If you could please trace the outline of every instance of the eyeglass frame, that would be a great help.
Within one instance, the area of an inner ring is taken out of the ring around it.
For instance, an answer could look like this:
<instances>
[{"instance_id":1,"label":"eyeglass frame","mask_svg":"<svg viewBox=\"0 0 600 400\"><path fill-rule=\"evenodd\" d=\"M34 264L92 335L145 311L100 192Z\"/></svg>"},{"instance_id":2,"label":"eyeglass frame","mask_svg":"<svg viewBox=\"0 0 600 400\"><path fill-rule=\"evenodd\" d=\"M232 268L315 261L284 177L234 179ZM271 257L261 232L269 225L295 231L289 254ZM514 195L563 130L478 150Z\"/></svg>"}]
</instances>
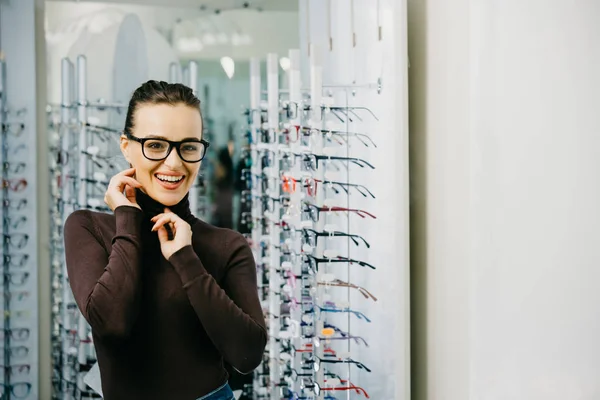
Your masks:
<instances>
[{"instance_id":1,"label":"eyeglass frame","mask_svg":"<svg viewBox=\"0 0 600 400\"><path fill-rule=\"evenodd\" d=\"M178 155L183 162L190 163L197 163L202 161L205 157L207 153L210 143L204 139L189 139L181 141L171 141L167 139L163 138L152 137L140 138L135 136L128 132L123 132L127 139L132 140L141 144L142 153L145 158L151 161L161 161L167 159L171 153L173 148L175 147ZM164 158L156 159L150 158L145 154L144 145L148 140L158 140L169 143L169 148ZM181 154L180 145L187 142L198 143L204 145L204 152L199 160L195 161L186 161Z\"/></svg>"}]
</instances>

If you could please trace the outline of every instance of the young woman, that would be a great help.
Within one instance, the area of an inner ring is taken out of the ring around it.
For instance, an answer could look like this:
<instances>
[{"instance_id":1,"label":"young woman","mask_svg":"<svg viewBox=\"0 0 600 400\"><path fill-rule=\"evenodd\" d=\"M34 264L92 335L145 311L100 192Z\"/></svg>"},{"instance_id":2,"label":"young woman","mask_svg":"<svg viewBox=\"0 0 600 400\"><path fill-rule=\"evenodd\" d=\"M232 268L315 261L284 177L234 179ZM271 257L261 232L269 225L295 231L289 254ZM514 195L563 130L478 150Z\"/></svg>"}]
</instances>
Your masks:
<instances>
[{"instance_id":1,"label":"young woman","mask_svg":"<svg viewBox=\"0 0 600 400\"><path fill-rule=\"evenodd\" d=\"M195 218L189 207L188 192L197 175L208 145L202 138L202 119L198 100L188 87L149 80L135 91L130 102L120 146L123 154L132 167L114 176L110 181L104 199L114 215L82 210L71 213L65 224L65 252L70 285L79 308L91 327L101 375L103 393L106 400L154 399L159 400L233 400L224 361L242 373L250 373L261 361L267 338L264 319L257 292L255 263L250 248L242 235L231 230L217 228Z\"/></svg>"}]
</instances>

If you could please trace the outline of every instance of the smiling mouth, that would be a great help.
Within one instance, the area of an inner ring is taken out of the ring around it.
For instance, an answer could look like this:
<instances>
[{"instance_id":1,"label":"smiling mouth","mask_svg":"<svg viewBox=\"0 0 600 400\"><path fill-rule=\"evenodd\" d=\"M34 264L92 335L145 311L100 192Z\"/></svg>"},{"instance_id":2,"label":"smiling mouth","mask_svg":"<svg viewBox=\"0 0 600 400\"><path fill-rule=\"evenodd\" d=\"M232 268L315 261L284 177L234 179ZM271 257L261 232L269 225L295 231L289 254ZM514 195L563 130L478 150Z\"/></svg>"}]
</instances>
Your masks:
<instances>
[{"instance_id":1,"label":"smiling mouth","mask_svg":"<svg viewBox=\"0 0 600 400\"><path fill-rule=\"evenodd\" d=\"M177 183L183 180L185 176L184 175L178 176L165 175L159 174L155 174L155 177L159 180L163 182L170 183Z\"/></svg>"}]
</instances>

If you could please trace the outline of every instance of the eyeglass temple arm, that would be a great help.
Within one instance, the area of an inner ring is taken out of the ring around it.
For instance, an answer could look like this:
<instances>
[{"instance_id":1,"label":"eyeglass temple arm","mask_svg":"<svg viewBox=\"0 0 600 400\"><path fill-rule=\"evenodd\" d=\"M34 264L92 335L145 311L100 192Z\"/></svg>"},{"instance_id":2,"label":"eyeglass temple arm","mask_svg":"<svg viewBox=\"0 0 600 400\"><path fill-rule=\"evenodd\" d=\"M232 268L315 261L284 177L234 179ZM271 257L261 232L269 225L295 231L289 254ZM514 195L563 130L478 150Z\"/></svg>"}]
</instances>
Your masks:
<instances>
[{"instance_id":1,"label":"eyeglass temple arm","mask_svg":"<svg viewBox=\"0 0 600 400\"><path fill-rule=\"evenodd\" d=\"M377 269L372 265L363 261L353 259L338 255L337 258L340 260L345 261L350 263L354 263L358 264L362 266L366 266L371 268L372 269Z\"/></svg>"},{"instance_id":2,"label":"eyeglass temple arm","mask_svg":"<svg viewBox=\"0 0 600 400\"><path fill-rule=\"evenodd\" d=\"M369 147L367 143L360 138L366 138L368 142L369 142L376 148L378 147L375 142L371 139L371 137L365 134L359 133L355 133L354 136L356 136L358 140L362 142L366 147Z\"/></svg>"},{"instance_id":3,"label":"eyeglass temple arm","mask_svg":"<svg viewBox=\"0 0 600 400\"><path fill-rule=\"evenodd\" d=\"M352 209L347 211L349 211L354 212L358 214L363 214L368 216L374 219L376 219L378 218L374 215L366 211L358 209ZM363 217L364 219L364 216Z\"/></svg>"}]
</instances>

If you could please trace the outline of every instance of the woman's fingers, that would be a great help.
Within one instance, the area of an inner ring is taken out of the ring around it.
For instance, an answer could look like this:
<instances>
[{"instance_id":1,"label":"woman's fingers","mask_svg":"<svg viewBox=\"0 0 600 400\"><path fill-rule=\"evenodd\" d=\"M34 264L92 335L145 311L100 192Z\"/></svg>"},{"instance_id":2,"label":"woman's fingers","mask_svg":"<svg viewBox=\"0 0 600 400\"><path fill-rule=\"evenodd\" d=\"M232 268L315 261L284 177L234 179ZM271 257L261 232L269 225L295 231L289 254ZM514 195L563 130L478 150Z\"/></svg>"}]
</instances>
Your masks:
<instances>
[{"instance_id":1,"label":"woman's fingers","mask_svg":"<svg viewBox=\"0 0 600 400\"><path fill-rule=\"evenodd\" d=\"M115 176L111 181L109 185L109 187L113 187L112 188L120 193L122 193L127 185L131 186L134 188L141 188L142 186L139 182L134 179L130 177L122 176L119 177Z\"/></svg>"},{"instance_id":2,"label":"woman's fingers","mask_svg":"<svg viewBox=\"0 0 600 400\"><path fill-rule=\"evenodd\" d=\"M163 214L160 214L151 219L152 222L155 222L154 227L153 225L152 231L156 230L160 227L168 223L172 224L175 228L177 227L177 223L180 219L176 214L172 213L167 213Z\"/></svg>"},{"instance_id":3,"label":"woman's fingers","mask_svg":"<svg viewBox=\"0 0 600 400\"><path fill-rule=\"evenodd\" d=\"M168 233L165 227L161 225L158 229L158 236L160 243L164 243L164 242L168 241Z\"/></svg>"},{"instance_id":4,"label":"woman's fingers","mask_svg":"<svg viewBox=\"0 0 600 400\"><path fill-rule=\"evenodd\" d=\"M156 222L155 223L151 230L154 231L155 231L160 227L168 223L171 223L171 219L167 216L163 216L152 222Z\"/></svg>"},{"instance_id":5,"label":"woman's fingers","mask_svg":"<svg viewBox=\"0 0 600 400\"><path fill-rule=\"evenodd\" d=\"M135 189L133 186L126 184L125 187L125 195L130 202L136 202L136 196Z\"/></svg>"},{"instance_id":6,"label":"woman's fingers","mask_svg":"<svg viewBox=\"0 0 600 400\"><path fill-rule=\"evenodd\" d=\"M126 186L124 185L129 185L134 187L138 187L138 188L142 186L138 181L133 178L124 176L119 179L118 186L120 188Z\"/></svg>"},{"instance_id":7,"label":"woman's fingers","mask_svg":"<svg viewBox=\"0 0 600 400\"><path fill-rule=\"evenodd\" d=\"M132 176L135 174L135 168L132 167L132 168L127 169L123 171L119 174L117 175Z\"/></svg>"}]
</instances>

